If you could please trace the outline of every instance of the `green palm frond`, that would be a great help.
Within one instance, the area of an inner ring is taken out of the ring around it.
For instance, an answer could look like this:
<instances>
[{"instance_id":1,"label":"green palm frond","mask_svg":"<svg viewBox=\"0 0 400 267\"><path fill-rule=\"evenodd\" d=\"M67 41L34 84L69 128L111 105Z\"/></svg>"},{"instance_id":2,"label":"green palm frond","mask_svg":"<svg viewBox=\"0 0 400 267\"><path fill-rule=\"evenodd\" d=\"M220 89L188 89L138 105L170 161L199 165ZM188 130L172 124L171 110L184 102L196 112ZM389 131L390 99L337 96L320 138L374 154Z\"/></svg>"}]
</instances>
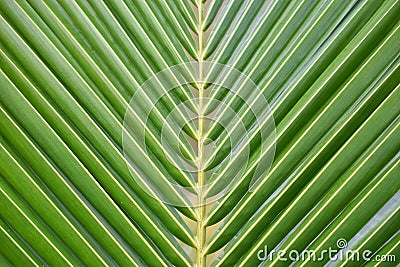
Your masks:
<instances>
[{"instance_id":1,"label":"green palm frond","mask_svg":"<svg viewBox=\"0 0 400 267\"><path fill-rule=\"evenodd\" d=\"M369 0L331 1L193 0L173 1L153 0L47 0L5 0L0 2L1 18L0 65L0 266L331 266L398 266L400 258L400 34L400 2L396 0L377 1ZM370 258L333 260L327 256L317 260L287 257L285 262L267 251L314 251L318 256L330 248L336 249L336 256L349 250L370 251ZM381 255L391 256L390 261L375 261Z\"/></svg>"}]
</instances>

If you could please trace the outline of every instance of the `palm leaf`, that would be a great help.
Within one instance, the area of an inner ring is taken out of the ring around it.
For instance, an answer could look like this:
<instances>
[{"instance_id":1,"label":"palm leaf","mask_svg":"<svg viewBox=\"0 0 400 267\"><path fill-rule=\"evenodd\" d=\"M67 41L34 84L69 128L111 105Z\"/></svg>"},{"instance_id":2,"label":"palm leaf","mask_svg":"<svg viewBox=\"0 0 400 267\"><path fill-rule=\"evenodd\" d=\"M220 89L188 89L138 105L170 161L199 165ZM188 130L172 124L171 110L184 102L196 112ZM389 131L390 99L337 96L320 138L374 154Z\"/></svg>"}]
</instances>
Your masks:
<instances>
[{"instance_id":1,"label":"palm leaf","mask_svg":"<svg viewBox=\"0 0 400 267\"><path fill-rule=\"evenodd\" d=\"M399 252L400 146L400 36L400 1L258 1L221 0L205 1L131 1L117 0L95 1L21 1L7 0L1 2L0 187L0 266L54 266L255 266L322 265L353 266L383 264L375 261L343 259L336 261L326 256L318 261L289 257L284 262L265 251L315 251L317 255L330 248L343 249L335 255L351 250L370 251L371 260L383 255L391 256L390 266L398 265Z\"/></svg>"}]
</instances>

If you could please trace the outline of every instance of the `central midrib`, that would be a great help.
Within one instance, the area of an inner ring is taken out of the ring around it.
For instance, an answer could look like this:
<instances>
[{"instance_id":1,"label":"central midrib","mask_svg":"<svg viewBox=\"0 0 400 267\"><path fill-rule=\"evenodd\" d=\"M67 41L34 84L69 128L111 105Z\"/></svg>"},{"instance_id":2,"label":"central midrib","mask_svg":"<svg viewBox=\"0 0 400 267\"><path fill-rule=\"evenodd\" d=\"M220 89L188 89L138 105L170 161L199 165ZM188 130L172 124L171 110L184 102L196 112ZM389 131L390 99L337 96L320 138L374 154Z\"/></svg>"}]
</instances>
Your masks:
<instances>
[{"instance_id":1,"label":"central midrib","mask_svg":"<svg viewBox=\"0 0 400 267\"><path fill-rule=\"evenodd\" d=\"M203 52L204 45L203 24L203 5L202 0L198 0L197 4L198 8L198 55L199 67L198 88L199 92L198 94L199 98L198 117L198 148L197 152L198 162L198 180L197 184L198 188L197 192L198 196L197 200L197 212L198 216L197 221L197 255L196 259L198 267L202 267L206 266L206 259L204 253L206 234L206 229L204 225L206 209L202 189L206 182L205 172L203 170L203 163L205 162L204 155L204 130L205 122L203 117L204 95L204 75Z\"/></svg>"}]
</instances>

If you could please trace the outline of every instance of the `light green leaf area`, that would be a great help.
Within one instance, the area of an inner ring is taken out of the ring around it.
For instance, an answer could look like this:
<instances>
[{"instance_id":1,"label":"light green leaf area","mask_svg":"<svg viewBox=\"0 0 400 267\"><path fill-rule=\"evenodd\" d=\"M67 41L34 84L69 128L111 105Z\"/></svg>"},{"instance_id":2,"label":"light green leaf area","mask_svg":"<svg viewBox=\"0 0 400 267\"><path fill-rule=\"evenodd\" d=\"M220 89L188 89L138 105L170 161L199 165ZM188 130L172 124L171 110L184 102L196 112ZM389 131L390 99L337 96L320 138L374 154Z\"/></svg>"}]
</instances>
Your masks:
<instances>
[{"instance_id":1,"label":"light green leaf area","mask_svg":"<svg viewBox=\"0 0 400 267\"><path fill-rule=\"evenodd\" d=\"M400 0L348 0L297 0L103 0L2 0L0 8L0 266L341 266L400 266ZM359 252L358 259L345 256Z\"/></svg>"}]
</instances>

